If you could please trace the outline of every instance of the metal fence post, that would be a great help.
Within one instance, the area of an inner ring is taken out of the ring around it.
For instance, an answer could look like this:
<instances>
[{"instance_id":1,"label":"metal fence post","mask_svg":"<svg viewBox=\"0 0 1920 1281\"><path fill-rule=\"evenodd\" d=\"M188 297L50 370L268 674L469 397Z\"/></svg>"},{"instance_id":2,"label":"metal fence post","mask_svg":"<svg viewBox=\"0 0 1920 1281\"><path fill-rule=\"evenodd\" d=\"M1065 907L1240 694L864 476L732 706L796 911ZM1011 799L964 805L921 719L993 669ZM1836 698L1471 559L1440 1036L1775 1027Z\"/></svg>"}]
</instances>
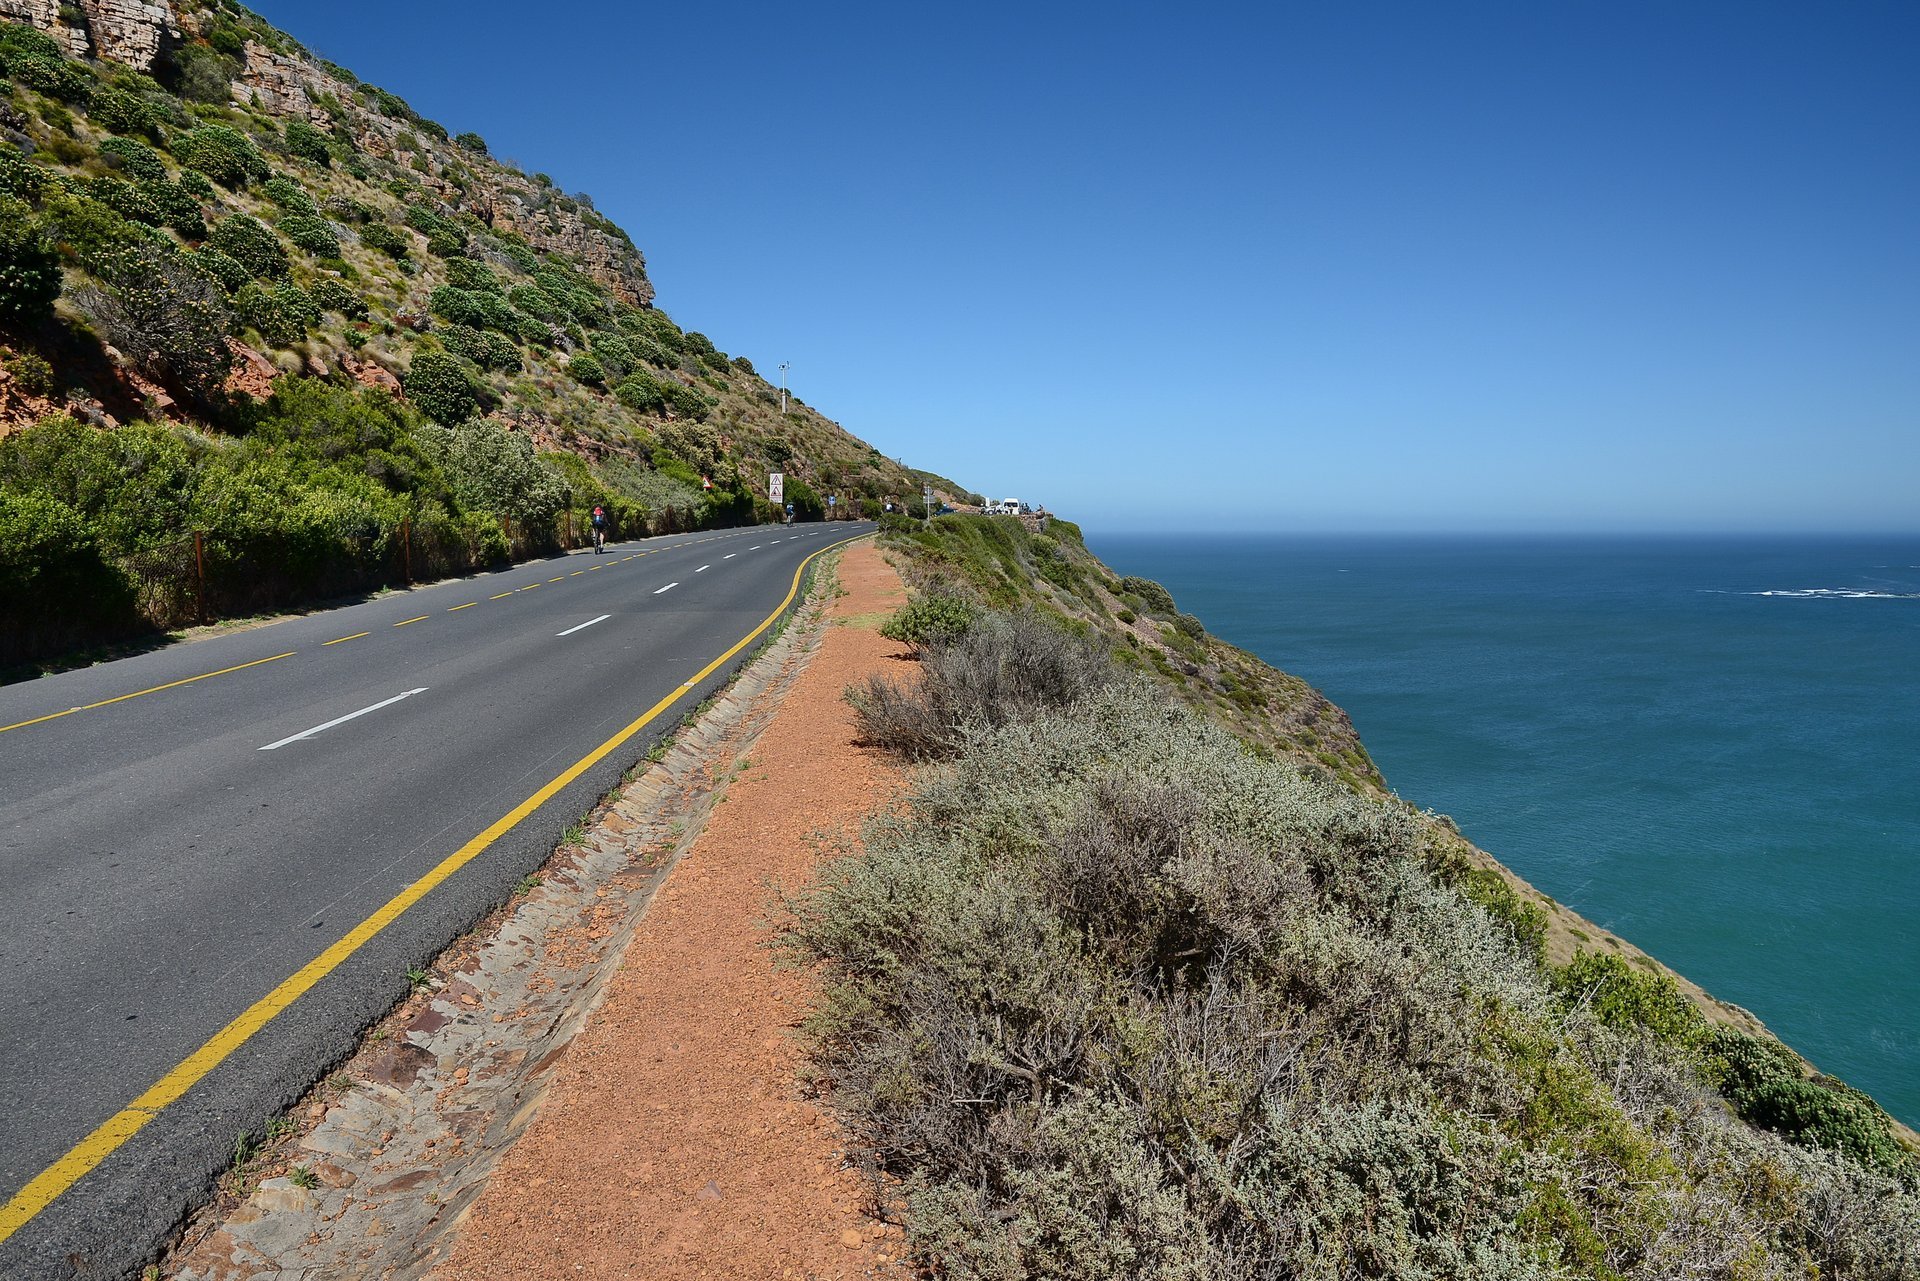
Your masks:
<instances>
[{"instance_id":1,"label":"metal fence post","mask_svg":"<svg viewBox=\"0 0 1920 1281\"><path fill-rule=\"evenodd\" d=\"M204 599L205 593L205 574L204 567L203 534L201 530L193 530L196 574L196 620L203 625L206 621L206 615Z\"/></svg>"}]
</instances>

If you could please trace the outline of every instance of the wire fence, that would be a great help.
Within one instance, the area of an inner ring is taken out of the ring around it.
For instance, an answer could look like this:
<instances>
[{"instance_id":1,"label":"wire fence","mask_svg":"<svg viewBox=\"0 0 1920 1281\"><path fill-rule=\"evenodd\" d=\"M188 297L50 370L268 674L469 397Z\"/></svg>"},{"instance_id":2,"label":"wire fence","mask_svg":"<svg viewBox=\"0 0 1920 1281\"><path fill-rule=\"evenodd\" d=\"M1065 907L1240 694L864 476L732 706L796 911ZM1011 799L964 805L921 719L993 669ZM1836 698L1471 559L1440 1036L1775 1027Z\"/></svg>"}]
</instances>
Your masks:
<instances>
[{"instance_id":1,"label":"wire fence","mask_svg":"<svg viewBox=\"0 0 1920 1281\"><path fill-rule=\"evenodd\" d=\"M346 533L332 530L321 547L268 530L241 543L202 529L113 559L134 586L136 612L151 625L163 629L250 615L296 604L445 578L506 561L520 561L576 545L576 530L562 518L552 529L533 528L507 517L459 520L442 513L426 513L391 526L374 526Z\"/></svg>"}]
</instances>

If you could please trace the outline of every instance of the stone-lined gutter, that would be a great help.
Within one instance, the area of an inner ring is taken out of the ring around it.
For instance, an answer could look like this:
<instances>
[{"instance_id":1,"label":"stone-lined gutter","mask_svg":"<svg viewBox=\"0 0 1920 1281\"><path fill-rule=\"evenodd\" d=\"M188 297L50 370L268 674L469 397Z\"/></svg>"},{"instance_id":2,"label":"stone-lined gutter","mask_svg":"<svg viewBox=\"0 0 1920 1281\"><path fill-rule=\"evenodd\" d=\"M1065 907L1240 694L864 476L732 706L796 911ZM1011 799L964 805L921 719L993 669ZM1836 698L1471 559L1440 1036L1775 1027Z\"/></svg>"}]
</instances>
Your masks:
<instances>
[{"instance_id":1,"label":"stone-lined gutter","mask_svg":"<svg viewBox=\"0 0 1920 1281\"><path fill-rule=\"evenodd\" d=\"M419 1278L446 1255L461 1221L499 1159L537 1113L554 1066L597 1007L655 893L696 838L732 776L821 642L823 603L833 592L837 550L818 561L807 598L781 631L721 694L691 716L665 753L634 768L512 902L451 945L417 981L417 991L364 1037L354 1056L292 1110L265 1147L230 1170L214 1202L192 1218L167 1259L146 1276L215 1281L271 1276L301 1281L351 1277Z\"/></svg>"}]
</instances>

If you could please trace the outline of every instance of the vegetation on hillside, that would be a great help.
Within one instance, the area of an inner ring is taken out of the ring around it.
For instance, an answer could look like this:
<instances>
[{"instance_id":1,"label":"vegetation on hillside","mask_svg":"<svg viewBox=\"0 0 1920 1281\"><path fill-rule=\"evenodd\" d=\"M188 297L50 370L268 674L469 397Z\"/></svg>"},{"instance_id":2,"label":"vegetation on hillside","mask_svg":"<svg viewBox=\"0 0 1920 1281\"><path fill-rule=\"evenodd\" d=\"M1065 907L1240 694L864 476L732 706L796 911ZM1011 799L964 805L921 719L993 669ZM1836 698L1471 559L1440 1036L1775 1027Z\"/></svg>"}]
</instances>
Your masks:
<instances>
[{"instance_id":1,"label":"vegetation on hillside","mask_svg":"<svg viewBox=\"0 0 1920 1281\"><path fill-rule=\"evenodd\" d=\"M25 606L0 620L0 665L133 631L447 573L562 546L579 530L567 513L603 503L630 534L773 518L764 473L783 471L798 517L878 511L884 499L919 493L920 479L790 396L788 410L752 366L653 307L638 251L588 200L495 160L477 135L452 136L392 95L315 58L238 4L177 4L191 38L151 72L70 57L59 39L28 26L0 23L0 519L24 534L0 547L0 579ZM276 115L243 78L255 58L272 56L306 72L302 112Z\"/></svg>"},{"instance_id":2,"label":"vegetation on hillside","mask_svg":"<svg viewBox=\"0 0 1920 1281\"><path fill-rule=\"evenodd\" d=\"M955 598L972 609L1035 610L1060 620L1075 634L1104 636L1122 668L1157 675L1189 705L1264 751L1306 760L1341 781L1364 790L1382 789L1380 777L1344 713L1311 686L1208 634L1198 618L1180 611L1167 589L1145 578L1115 576L1086 549L1079 528L1068 520L954 514L929 522L892 516L882 522L892 544L904 554L908 579L926 595Z\"/></svg>"},{"instance_id":3,"label":"vegetation on hillside","mask_svg":"<svg viewBox=\"0 0 1920 1281\"><path fill-rule=\"evenodd\" d=\"M1145 663L1114 662L1135 650L1056 602L1093 603L1080 587L963 617L932 601L1005 581L1001 551L1029 555L1009 518L999 530L949 519L896 539L924 590L894 621L900 632L939 622L921 641L922 680L850 691L867 738L927 762L905 810L874 823L863 847L792 903L787 947L823 970L828 998L809 1025L817 1073L875 1170L892 1178L913 1243L955 1278L1890 1278L1920 1274L1920 1167L1866 1096L1808 1074L1784 1046L1708 1021L1665 975L1606 953L1552 964L1523 912L1472 883L1471 867L1435 858L1429 818L1270 736L1251 742L1228 731L1211 697ZM1126 595L1167 613L1162 594L1136 583Z\"/></svg>"}]
</instances>

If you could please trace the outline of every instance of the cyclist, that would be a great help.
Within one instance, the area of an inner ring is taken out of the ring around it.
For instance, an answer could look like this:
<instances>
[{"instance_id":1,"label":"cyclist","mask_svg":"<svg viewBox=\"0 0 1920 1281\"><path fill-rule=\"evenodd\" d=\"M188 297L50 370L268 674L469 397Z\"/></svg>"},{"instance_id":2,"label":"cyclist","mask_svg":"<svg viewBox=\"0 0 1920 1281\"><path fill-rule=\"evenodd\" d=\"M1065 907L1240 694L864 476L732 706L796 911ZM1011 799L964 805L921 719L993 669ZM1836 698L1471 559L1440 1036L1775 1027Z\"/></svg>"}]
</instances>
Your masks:
<instances>
[{"instance_id":1,"label":"cyclist","mask_svg":"<svg viewBox=\"0 0 1920 1281\"><path fill-rule=\"evenodd\" d=\"M600 554L604 546L607 523L606 512L602 506L596 505L593 509L591 517L595 555Z\"/></svg>"}]
</instances>

